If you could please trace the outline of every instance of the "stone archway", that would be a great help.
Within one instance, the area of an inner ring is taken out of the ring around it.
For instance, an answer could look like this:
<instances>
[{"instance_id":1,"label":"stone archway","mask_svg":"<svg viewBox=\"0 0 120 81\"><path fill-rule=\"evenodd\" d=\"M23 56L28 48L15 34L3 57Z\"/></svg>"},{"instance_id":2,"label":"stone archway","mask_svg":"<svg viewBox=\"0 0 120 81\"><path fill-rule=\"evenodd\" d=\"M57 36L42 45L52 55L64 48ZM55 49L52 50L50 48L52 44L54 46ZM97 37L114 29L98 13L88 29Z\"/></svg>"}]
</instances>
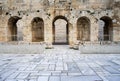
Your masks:
<instances>
[{"instance_id":1,"label":"stone archway","mask_svg":"<svg viewBox=\"0 0 120 81\"><path fill-rule=\"evenodd\" d=\"M68 44L69 43L68 38L69 40L68 36L69 34L68 27L68 20L63 16L58 16L54 18L53 23L53 44Z\"/></svg>"},{"instance_id":2,"label":"stone archway","mask_svg":"<svg viewBox=\"0 0 120 81\"><path fill-rule=\"evenodd\" d=\"M18 39L17 34L18 34L17 21L22 18L19 17L17 16L13 16L9 18L8 23L8 40L11 41L17 41Z\"/></svg>"},{"instance_id":3,"label":"stone archway","mask_svg":"<svg viewBox=\"0 0 120 81\"><path fill-rule=\"evenodd\" d=\"M34 18L33 19L31 23L32 25L32 42L39 42L44 41L44 22L42 18L36 17Z\"/></svg>"},{"instance_id":4,"label":"stone archway","mask_svg":"<svg viewBox=\"0 0 120 81\"><path fill-rule=\"evenodd\" d=\"M99 40L108 41L112 41L113 33L112 20L112 19L106 16L105 16L101 18L100 17L100 21L101 21L103 22L99 25L99 29L102 29L101 32L101 34L103 35L100 39L100 33L99 36ZM103 23L103 24L102 25L102 23ZM99 31L100 31L101 30L99 30Z\"/></svg>"},{"instance_id":5,"label":"stone archway","mask_svg":"<svg viewBox=\"0 0 120 81\"><path fill-rule=\"evenodd\" d=\"M86 17L80 17L77 21L77 40L82 41L90 41L90 20Z\"/></svg>"}]
</instances>

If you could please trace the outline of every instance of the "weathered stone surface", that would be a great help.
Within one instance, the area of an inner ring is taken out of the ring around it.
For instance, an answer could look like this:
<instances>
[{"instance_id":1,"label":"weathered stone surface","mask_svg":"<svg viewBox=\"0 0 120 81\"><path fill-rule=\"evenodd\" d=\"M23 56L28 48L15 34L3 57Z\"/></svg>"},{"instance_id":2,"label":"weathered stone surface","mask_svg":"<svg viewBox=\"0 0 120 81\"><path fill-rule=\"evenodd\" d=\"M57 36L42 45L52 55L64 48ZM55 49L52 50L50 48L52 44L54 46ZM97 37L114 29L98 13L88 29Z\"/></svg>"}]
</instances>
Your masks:
<instances>
[{"instance_id":1,"label":"weathered stone surface","mask_svg":"<svg viewBox=\"0 0 120 81\"><path fill-rule=\"evenodd\" d=\"M41 53L37 54L0 54L0 81L41 81L119 81L120 79L120 55L118 54L83 54L78 50L69 49L69 47L64 45L65 46L60 45L62 46L55 46L54 49L50 49L45 50Z\"/></svg>"},{"instance_id":2,"label":"weathered stone surface","mask_svg":"<svg viewBox=\"0 0 120 81\"><path fill-rule=\"evenodd\" d=\"M0 41L4 42L14 41L33 42L34 39L38 39L40 40L36 42L41 42L41 40L45 42L49 42L53 43L57 41L58 42L69 42L70 45L72 45L77 41L85 40L87 38L89 42L94 41L98 41L100 36L98 32L99 32L99 20L101 20L102 17L106 17L104 20L105 24L108 19L108 17L111 21L113 20L117 20L114 22L112 22L108 23L113 25L109 26L107 25L104 27L108 26L108 30L105 30L107 32L107 36L109 36L109 40L106 41L116 41L114 42L120 41L120 36L118 35L119 31L120 23L120 17L119 13L120 13L119 5L120 1L118 0L103 0L105 1L97 0L72 0L26 0L0 0ZM83 28L84 33L82 33L84 35L81 35L81 31L79 31L77 24L78 19L82 17L86 17L85 18L89 19L89 26L86 27L88 27L85 31L84 29L85 27L83 22L80 27L82 26ZM62 23L56 24L56 28L58 28L60 25L62 29L61 31L64 32L64 36L63 34L60 34L61 37L58 37L60 36L56 34L54 35L54 32L58 32L55 30L56 31L53 30L54 24L54 20L58 20L59 19L67 21L68 21L66 26ZM37 17L40 18L43 20L43 24L40 30L40 25L37 30L33 32L33 29L32 20ZM10 19L14 17L19 17L23 19L12 19L10 22L9 18ZM81 39L78 39L78 35L82 36L81 37ZM106 34L103 33L105 32L102 32L103 36L106 36ZM55 40L54 36L56 36L57 36ZM109 28L112 26L112 27L110 30ZM103 27L103 30L100 30L101 31L103 31L104 29ZM65 31L67 32L65 35ZM36 35L37 33L37 37Z\"/></svg>"}]
</instances>

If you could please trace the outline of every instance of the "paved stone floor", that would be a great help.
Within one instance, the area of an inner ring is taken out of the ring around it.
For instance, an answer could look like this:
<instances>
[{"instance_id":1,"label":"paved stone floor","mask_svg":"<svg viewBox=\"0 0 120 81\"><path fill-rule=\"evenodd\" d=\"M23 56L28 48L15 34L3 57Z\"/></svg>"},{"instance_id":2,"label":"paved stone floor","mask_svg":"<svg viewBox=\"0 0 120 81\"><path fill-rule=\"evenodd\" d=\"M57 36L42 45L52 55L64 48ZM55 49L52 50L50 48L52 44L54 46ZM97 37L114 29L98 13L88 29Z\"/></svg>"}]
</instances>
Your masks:
<instances>
[{"instance_id":1,"label":"paved stone floor","mask_svg":"<svg viewBox=\"0 0 120 81\"><path fill-rule=\"evenodd\" d=\"M81 54L80 51L71 49L70 50L68 46L55 46L54 49L47 49L40 54L0 54L0 81L120 81L120 54Z\"/></svg>"}]
</instances>

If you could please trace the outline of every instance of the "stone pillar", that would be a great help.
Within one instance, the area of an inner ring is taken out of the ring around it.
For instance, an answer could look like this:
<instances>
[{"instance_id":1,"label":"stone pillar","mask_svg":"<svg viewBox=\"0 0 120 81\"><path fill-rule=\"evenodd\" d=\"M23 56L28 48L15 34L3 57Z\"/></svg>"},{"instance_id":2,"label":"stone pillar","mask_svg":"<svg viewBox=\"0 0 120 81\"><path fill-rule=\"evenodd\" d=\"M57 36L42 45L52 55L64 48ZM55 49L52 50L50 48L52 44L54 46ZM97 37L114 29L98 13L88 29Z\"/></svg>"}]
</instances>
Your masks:
<instances>
[{"instance_id":1,"label":"stone pillar","mask_svg":"<svg viewBox=\"0 0 120 81\"><path fill-rule=\"evenodd\" d=\"M24 21L23 34L24 37L23 38L24 41L27 42L32 42L32 30L31 19L25 18Z\"/></svg>"},{"instance_id":2,"label":"stone pillar","mask_svg":"<svg viewBox=\"0 0 120 81\"><path fill-rule=\"evenodd\" d=\"M90 33L90 41L98 41L98 35L99 25L97 20L93 19L91 20Z\"/></svg>"},{"instance_id":3,"label":"stone pillar","mask_svg":"<svg viewBox=\"0 0 120 81\"><path fill-rule=\"evenodd\" d=\"M53 41L52 28L52 24L51 20L46 20L48 21L44 21L44 38L45 42L47 42L52 43Z\"/></svg>"},{"instance_id":4,"label":"stone pillar","mask_svg":"<svg viewBox=\"0 0 120 81\"><path fill-rule=\"evenodd\" d=\"M52 21L51 20L48 20L44 21L44 40L46 44L46 47L44 48L48 49L52 49L53 48L52 44L53 40L52 27Z\"/></svg>"},{"instance_id":5,"label":"stone pillar","mask_svg":"<svg viewBox=\"0 0 120 81\"><path fill-rule=\"evenodd\" d=\"M73 47L74 45L77 41L77 28L76 30L77 26L76 28L76 23L71 23L73 24L69 23L69 43L70 47Z\"/></svg>"},{"instance_id":6,"label":"stone pillar","mask_svg":"<svg viewBox=\"0 0 120 81\"><path fill-rule=\"evenodd\" d=\"M113 27L113 41L116 42L120 41L120 26L118 27Z\"/></svg>"},{"instance_id":7,"label":"stone pillar","mask_svg":"<svg viewBox=\"0 0 120 81\"><path fill-rule=\"evenodd\" d=\"M1 34L0 32L0 39L1 37L0 41L5 42L9 41L9 37L7 36L9 36L8 25L8 19L10 18L3 16L5 17L1 17L0 22L1 20L0 24L1 22L0 27L1 32L0 30Z\"/></svg>"},{"instance_id":8,"label":"stone pillar","mask_svg":"<svg viewBox=\"0 0 120 81\"><path fill-rule=\"evenodd\" d=\"M73 44L73 26L70 22L69 25L69 43L71 47Z\"/></svg>"}]
</instances>

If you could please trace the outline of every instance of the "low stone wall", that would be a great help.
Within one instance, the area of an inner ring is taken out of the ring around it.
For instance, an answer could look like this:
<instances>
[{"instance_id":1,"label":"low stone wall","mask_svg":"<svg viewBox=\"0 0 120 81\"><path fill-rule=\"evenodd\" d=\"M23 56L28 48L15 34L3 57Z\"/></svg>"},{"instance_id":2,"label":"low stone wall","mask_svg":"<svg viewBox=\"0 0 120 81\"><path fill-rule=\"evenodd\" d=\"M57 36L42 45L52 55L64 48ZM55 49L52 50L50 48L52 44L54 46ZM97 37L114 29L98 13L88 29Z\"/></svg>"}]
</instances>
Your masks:
<instances>
[{"instance_id":1,"label":"low stone wall","mask_svg":"<svg viewBox=\"0 0 120 81\"><path fill-rule=\"evenodd\" d=\"M120 44L116 45L80 45L79 48L80 52L81 50L81 53L86 54L120 54Z\"/></svg>"},{"instance_id":2,"label":"low stone wall","mask_svg":"<svg viewBox=\"0 0 120 81\"><path fill-rule=\"evenodd\" d=\"M46 44L42 43L0 43L0 54L42 54L45 50L50 49L48 48L50 47L46 48ZM86 43L82 45L79 45L79 50L77 51L79 51L83 54L120 54L120 44L116 43L118 44L104 44L106 45L102 44L103 45L97 44L86 44ZM55 48L57 47L53 45L54 49ZM61 46L64 47L64 45Z\"/></svg>"},{"instance_id":3,"label":"low stone wall","mask_svg":"<svg viewBox=\"0 0 120 81\"><path fill-rule=\"evenodd\" d=\"M14 45L10 44L6 44L2 45L1 43L0 48L0 54L42 54L43 53L45 49L45 45L43 44L37 44L39 45L34 44L30 45L32 44L21 44L17 45L19 44Z\"/></svg>"}]
</instances>

